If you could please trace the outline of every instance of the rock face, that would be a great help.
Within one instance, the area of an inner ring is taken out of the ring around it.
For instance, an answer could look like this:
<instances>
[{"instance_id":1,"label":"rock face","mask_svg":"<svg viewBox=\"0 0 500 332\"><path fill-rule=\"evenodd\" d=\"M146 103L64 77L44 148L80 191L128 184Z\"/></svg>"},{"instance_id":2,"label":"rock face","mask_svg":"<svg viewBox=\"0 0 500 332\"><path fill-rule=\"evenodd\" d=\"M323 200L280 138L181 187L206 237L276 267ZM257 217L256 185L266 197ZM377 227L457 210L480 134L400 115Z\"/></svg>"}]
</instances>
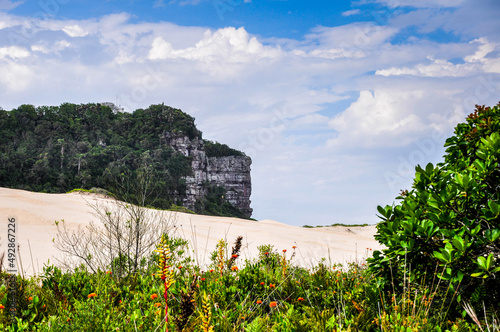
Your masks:
<instances>
[{"instance_id":1,"label":"rock face","mask_svg":"<svg viewBox=\"0 0 500 332\"><path fill-rule=\"evenodd\" d=\"M165 132L161 141L170 146L176 151L192 159L192 165L193 175L186 177L186 194L180 197L183 202L183 206L194 211L196 200L202 200L206 194L206 185L216 185L222 187L226 190L226 200L241 211L247 218L251 217L253 209L250 207L251 185L251 176L250 174L251 158L247 156L237 156L207 157L203 140L198 138L190 139L186 136Z\"/></svg>"}]
</instances>

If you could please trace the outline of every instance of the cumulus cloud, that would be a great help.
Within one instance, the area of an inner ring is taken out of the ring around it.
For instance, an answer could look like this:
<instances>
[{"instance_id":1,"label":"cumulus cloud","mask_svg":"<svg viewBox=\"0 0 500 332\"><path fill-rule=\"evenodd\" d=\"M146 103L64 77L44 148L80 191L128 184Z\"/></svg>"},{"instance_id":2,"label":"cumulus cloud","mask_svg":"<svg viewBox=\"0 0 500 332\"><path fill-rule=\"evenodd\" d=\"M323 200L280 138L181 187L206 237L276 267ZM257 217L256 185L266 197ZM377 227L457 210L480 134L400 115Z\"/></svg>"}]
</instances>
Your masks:
<instances>
[{"instance_id":1,"label":"cumulus cloud","mask_svg":"<svg viewBox=\"0 0 500 332\"><path fill-rule=\"evenodd\" d=\"M251 37L243 27L236 29L233 27L229 27L212 32L208 29L204 35L203 39L198 42L195 46L183 49L174 49L170 43L166 41L161 37L156 37L153 42L148 58L152 60L177 59L184 59L201 61L205 62L222 61L233 63L248 62L256 61L262 58L276 58L281 54L280 49L266 46L259 42L256 37Z\"/></svg>"}]
</instances>

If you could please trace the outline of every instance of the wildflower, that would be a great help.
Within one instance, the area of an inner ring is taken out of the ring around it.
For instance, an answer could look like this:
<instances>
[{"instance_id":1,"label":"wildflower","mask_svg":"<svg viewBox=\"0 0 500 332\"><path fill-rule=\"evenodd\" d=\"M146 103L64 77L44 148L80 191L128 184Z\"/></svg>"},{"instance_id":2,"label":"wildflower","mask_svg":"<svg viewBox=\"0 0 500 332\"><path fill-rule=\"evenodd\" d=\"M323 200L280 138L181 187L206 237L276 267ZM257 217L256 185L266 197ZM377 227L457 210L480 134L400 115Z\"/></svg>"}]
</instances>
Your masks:
<instances>
[{"instance_id":1,"label":"wildflower","mask_svg":"<svg viewBox=\"0 0 500 332\"><path fill-rule=\"evenodd\" d=\"M29 298L28 296L28 301L32 301L33 299L34 298L30 296Z\"/></svg>"},{"instance_id":2,"label":"wildflower","mask_svg":"<svg viewBox=\"0 0 500 332\"><path fill-rule=\"evenodd\" d=\"M302 297L300 297L296 300L300 301L304 301L304 298Z\"/></svg>"},{"instance_id":3,"label":"wildflower","mask_svg":"<svg viewBox=\"0 0 500 332\"><path fill-rule=\"evenodd\" d=\"M238 258L238 255L237 254L233 254L232 257L233 258Z\"/></svg>"},{"instance_id":4,"label":"wildflower","mask_svg":"<svg viewBox=\"0 0 500 332\"><path fill-rule=\"evenodd\" d=\"M283 253L286 253L288 251L285 249L283 249Z\"/></svg>"},{"instance_id":5,"label":"wildflower","mask_svg":"<svg viewBox=\"0 0 500 332\"><path fill-rule=\"evenodd\" d=\"M4 307L1 303L0 305L0 310L5 309L5 305Z\"/></svg>"},{"instance_id":6,"label":"wildflower","mask_svg":"<svg viewBox=\"0 0 500 332\"><path fill-rule=\"evenodd\" d=\"M268 256L269 254L269 252L265 252L264 255Z\"/></svg>"},{"instance_id":7,"label":"wildflower","mask_svg":"<svg viewBox=\"0 0 500 332\"><path fill-rule=\"evenodd\" d=\"M157 294L153 294L149 297L153 300L155 299L159 296Z\"/></svg>"},{"instance_id":8,"label":"wildflower","mask_svg":"<svg viewBox=\"0 0 500 332\"><path fill-rule=\"evenodd\" d=\"M178 266L179 270L180 269L184 268L182 266Z\"/></svg>"},{"instance_id":9,"label":"wildflower","mask_svg":"<svg viewBox=\"0 0 500 332\"><path fill-rule=\"evenodd\" d=\"M201 281L205 281L207 279L205 278L201 278Z\"/></svg>"},{"instance_id":10,"label":"wildflower","mask_svg":"<svg viewBox=\"0 0 500 332\"><path fill-rule=\"evenodd\" d=\"M266 283L262 282L259 284L263 286L263 285Z\"/></svg>"},{"instance_id":11,"label":"wildflower","mask_svg":"<svg viewBox=\"0 0 500 332\"><path fill-rule=\"evenodd\" d=\"M119 304L123 303L122 302L122 300L119 300Z\"/></svg>"},{"instance_id":12,"label":"wildflower","mask_svg":"<svg viewBox=\"0 0 500 332\"><path fill-rule=\"evenodd\" d=\"M257 304L262 304L262 301L261 300L257 300L256 303Z\"/></svg>"},{"instance_id":13,"label":"wildflower","mask_svg":"<svg viewBox=\"0 0 500 332\"><path fill-rule=\"evenodd\" d=\"M215 271L212 269L208 272L213 273Z\"/></svg>"},{"instance_id":14,"label":"wildflower","mask_svg":"<svg viewBox=\"0 0 500 332\"><path fill-rule=\"evenodd\" d=\"M238 271L238 267L236 266L234 266L230 269L233 271Z\"/></svg>"},{"instance_id":15,"label":"wildflower","mask_svg":"<svg viewBox=\"0 0 500 332\"><path fill-rule=\"evenodd\" d=\"M111 275L112 273L112 271L108 271L105 273Z\"/></svg>"},{"instance_id":16,"label":"wildflower","mask_svg":"<svg viewBox=\"0 0 500 332\"><path fill-rule=\"evenodd\" d=\"M269 306L272 307L276 307L277 306L277 302L275 301L271 301L273 302L270 302Z\"/></svg>"},{"instance_id":17,"label":"wildflower","mask_svg":"<svg viewBox=\"0 0 500 332\"><path fill-rule=\"evenodd\" d=\"M154 304L154 306L159 307L161 306L161 303L158 302Z\"/></svg>"},{"instance_id":18,"label":"wildflower","mask_svg":"<svg viewBox=\"0 0 500 332\"><path fill-rule=\"evenodd\" d=\"M276 285L271 283L269 286L270 288L274 288L275 286Z\"/></svg>"},{"instance_id":19,"label":"wildflower","mask_svg":"<svg viewBox=\"0 0 500 332\"><path fill-rule=\"evenodd\" d=\"M154 313L157 315L158 315L162 312L159 310L158 310Z\"/></svg>"},{"instance_id":20,"label":"wildflower","mask_svg":"<svg viewBox=\"0 0 500 332\"><path fill-rule=\"evenodd\" d=\"M95 293L92 293L88 294L88 297L89 299L93 297L96 297L98 295Z\"/></svg>"}]
</instances>

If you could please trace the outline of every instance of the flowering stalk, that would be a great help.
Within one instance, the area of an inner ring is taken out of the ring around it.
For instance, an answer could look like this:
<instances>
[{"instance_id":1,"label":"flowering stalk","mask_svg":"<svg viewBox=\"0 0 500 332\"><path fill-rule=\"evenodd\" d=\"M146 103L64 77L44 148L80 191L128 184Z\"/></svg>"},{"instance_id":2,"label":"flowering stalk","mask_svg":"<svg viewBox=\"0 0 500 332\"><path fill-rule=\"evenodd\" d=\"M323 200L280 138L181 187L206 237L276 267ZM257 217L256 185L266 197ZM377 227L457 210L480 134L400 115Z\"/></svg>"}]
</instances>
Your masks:
<instances>
[{"instance_id":1,"label":"flowering stalk","mask_svg":"<svg viewBox=\"0 0 500 332\"><path fill-rule=\"evenodd\" d=\"M159 243L155 252L159 253L159 259L157 275L161 278L164 283L164 288L165 310L165 331L168 332L168 290L174 282L174 275L170 267L167 263L171 256L171 253L167 241L167 237L164 233L162 236L160 244Z\"/></svg>"},{"instance_id":2,"label":"flowering stalk","mask_svg":"<svg viewBox=\"0 0 500 332\"><path fill-rule=\"evenodd\" d=\"M222 239L218 241L217 246L217 250L218 266L220 274L221 278L222 277L225 263L224 254L224 250L226 249L227 243Z\"/></svg>"}]
</instances>

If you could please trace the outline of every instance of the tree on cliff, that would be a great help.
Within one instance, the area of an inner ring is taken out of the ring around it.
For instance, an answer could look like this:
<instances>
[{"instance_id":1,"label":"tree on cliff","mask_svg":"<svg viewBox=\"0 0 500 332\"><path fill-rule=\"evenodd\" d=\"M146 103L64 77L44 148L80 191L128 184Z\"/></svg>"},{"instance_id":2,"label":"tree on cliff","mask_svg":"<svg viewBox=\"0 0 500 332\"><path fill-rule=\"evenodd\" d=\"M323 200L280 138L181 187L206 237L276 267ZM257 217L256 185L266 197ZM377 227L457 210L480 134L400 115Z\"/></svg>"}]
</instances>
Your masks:
<instances>
[{"instance_id":1,"label":"tree on cliff","mask_svg":"<svg viewBox=\"0 0 500 332\"><path fill-rule=\"evenodd\" d=\"M446 140L444 162L435 166L429 163L426 167L417 166L413 185L410 191L403 191L398 198L402 201L396 206L377 207L382 220L378 225L376 239L387 248L374 253L374 257L370 261L370 268L386 282L398 286L408 285L407 280L414 284L424 284L430 287L433 282L438 283L432 278L435 273L444 281L439 284L445 290L450 285L449 296L456 299L462 304L470 302L477 312L483 312L483 303L488 307L500 308L500 122L500 104L494 107L477 106L474 112L468 116L465 123L458 124L454 131L455 135Z\"/></svg>"}]
</instances>

